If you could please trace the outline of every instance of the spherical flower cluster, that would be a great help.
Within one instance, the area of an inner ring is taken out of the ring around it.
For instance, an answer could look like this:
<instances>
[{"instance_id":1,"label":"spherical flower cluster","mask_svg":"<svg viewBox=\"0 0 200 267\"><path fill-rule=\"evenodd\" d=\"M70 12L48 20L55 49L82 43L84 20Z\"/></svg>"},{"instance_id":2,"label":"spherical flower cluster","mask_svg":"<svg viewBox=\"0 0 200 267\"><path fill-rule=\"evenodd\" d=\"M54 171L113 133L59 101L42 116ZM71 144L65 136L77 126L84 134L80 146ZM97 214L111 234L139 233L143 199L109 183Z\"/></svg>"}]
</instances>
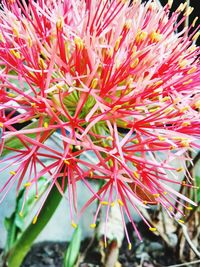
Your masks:
<instances>
[{"instance_id":1,"label":"spherical flower cluster","mask_svg":"<svg viewBox=\"0 0 200 267\"><path fill-rule=\"evenodd\" d=\"M160 7L152 0L144 4L139 0L131 2L120 0L103 1L97 0L47 0L29 1L9 0L4 2L0 15L0 126L2 134L0 149L2 155L0 172L11 165L13 169L5 185L0 191L2 200L13 185L17 182L17 189L24 185L27 192L33 187L37 198L38 192L38 180L42 175L48 178L48 187L42 196L42 204L54 186L63 194L67 184L72 223L75 227L74 211L80 216L93 201L98 200L99 206L90 227L95 227L98 213L102 205L106 207L106 221L113 204L117 202L120 208L125 228L125 216L129 219L140 237L130 213L131 205L153 231L154 229L141 213L139 207L160 204L170 215L179 218L182 213L173 203L178 195L182 205L187 208L194 203L173 189L173 184L192 186L190 174L186 170L186 163L191 160L188 151L194 151L200 148L198 141L200 134L200 66L198 58L200 51L195 42L199 35L198 28L194 29L194 23L178 33L177 28L184 23L192 10L183 4L170 15L171 1L164 7ZM79 196L76 189L78 183L84 184L91 193L91 198L86 202L81 211L77 211L77 200ZM48 139L56 134L63 148L48 145ZM96 192L91 185L91 181L99 182L102 186ZM28 122L28 127L17 130L13 125ZM177 178L180 171L187 179L182 182ZM81 156L89 152L92 158L88 160ZM18 146L13 146L9 140L15 140ZM175 160L179 165L178 169L174 164ZM10 150L11 154L4 156ZM39 214L39 209L34 222Z\"/></svg>"}]
</instances>

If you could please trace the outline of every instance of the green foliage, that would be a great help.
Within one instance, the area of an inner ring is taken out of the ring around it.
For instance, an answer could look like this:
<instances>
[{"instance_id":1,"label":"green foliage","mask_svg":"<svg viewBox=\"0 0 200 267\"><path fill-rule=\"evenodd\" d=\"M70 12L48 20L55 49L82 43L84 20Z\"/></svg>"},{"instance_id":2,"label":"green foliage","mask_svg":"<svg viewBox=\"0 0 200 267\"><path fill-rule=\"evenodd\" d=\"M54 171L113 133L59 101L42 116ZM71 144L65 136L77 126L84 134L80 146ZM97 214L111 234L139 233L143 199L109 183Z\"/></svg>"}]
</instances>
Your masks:
<instances>
[{"instance_id":1,"label":"green foliage","mask_svg":"<svg viewBox=\"0 0 200 267\"><path fill-rule=\"evenodd\" d=\"M1 157L5 157L8 154L12 152L13 151L8 149L8 148L12 149L20 149L24 147L24 145L20 140L18 137L14 136L13 136L9 138L5 141L5 147L8 147L6 148L4 148L2 153L1 156ZM23 128L23 130L31 129L37 127L38 123L38 121L36 121L29 124L29 125ZM34 137L35 139L36 134L34 133L29 134L25 135L33 139Z\"/></svg>"},{"instance_id":2,"label":"green foliage","mask_svg":"<svg viewBox=\"0 0 200 267\"><path fill-rule=\"evenodd\" d=\"M72 239L67 249L64 259L64 267L74 267L78 257L80 248L81 240L81 228L79 227L77 227L74 232L73 235Z\"/></svg>"},{"instance_id":3,"label":"green foliage","mask_svg":"<svg viewBox=\"0 0 200 267\"><path fill-rule=\"evenodd\" d=\"M195 178L197 187L198 187L197 192L197 201L199 204L200 200L200 176L196 176Z\"/></svg>"},{"instance_id":4,"label":"green foliage","mask_svg":"<svg viewBox=\"0 0 200 267\"><path fill-rule=\"evenodd\" d=\"M15 242L19 239L25 228L25 223L29 214L31 209L32 209L36 202L35 193L35 188L30 188L27 195L25 196L27 190L24 187L19 193L16 199L16 207L14 211L11 215L10 217L5 218L5 219L4 223L7 231L7 240L5 248L5 252L7 252L14 246ZM38 180L38 196L40 197L45 190L46 188L46 184L45 186L46 179L42 177ZM21 214L21 212L24 200L25 197L26 197L26 200L24 204L23 210L23 214Z\"/></svg>"},{"instance_id":5,"label":"green foliage","mask_svg":"<svg viewBox=\"0 0 200 267\"><path fill-rule=\"evenodd\" d=\"M41 211L37 221L35 224L30 223L30 225L24 230L23 231L17 239L11 249L6 253L5 254L5 259L8 264L9 267L20 267L23 261L23 260L29 251L33 243L38 236L45 227L53 215L59 204L62 198L62 196L58 190L56 186L54 186L48 196ZM59 178L58 181L59 183ZM66 191L66 186L65 189Z\"/></svg>"}]
</instances>

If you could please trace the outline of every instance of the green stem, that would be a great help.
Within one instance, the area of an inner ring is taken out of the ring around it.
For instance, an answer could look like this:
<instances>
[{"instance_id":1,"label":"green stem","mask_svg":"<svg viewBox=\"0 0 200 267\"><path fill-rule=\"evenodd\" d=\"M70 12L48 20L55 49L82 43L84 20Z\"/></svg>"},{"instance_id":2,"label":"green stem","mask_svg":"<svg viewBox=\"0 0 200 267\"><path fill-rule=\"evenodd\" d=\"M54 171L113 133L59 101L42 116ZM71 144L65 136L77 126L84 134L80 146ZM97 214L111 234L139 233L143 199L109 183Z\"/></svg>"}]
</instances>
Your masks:
<instances>
[{"instance_id":1,"label":"green stem","mask_svg":"<svg viewBox=\"0 0 200 267\"><path fill-rule=\"evenodd\" d=\"M28 226L14 246L8 254L7 257L7 261L5 265L5 266L12 267L20 267L23 261L23 260L31 248L32 244L34 241L45 227L51 218L59 204L62 198L61 194L60 194L55 186L54 186L49 195L40 213L40 215L36 224L31 224Z\"/></svg>"}]
</instances>

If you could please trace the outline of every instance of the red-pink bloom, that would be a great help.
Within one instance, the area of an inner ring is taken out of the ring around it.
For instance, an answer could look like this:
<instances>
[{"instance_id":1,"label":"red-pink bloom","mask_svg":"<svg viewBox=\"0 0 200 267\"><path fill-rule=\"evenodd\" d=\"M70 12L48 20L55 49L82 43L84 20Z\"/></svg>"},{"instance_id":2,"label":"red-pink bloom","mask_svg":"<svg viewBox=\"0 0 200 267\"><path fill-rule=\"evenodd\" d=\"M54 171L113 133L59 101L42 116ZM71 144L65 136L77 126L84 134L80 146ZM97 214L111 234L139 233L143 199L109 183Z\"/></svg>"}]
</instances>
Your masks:
<instances>
[{"instance_id":1,"label":"red-pink bloom","mask_svg":"<svg viewBox=\"0 0 200 267\"><path fill-rule=\"evenodd\" d=\"M93 0L35 1L30 0L28 5L21 0L5 2L0 14L0 104L0 125L3 133L1 151L10 150L14 152L0 161L8 162L8 166L15 166L8 181L0 191L3 199L15 181L18 189L24 184L27 191L35 186L36 197L38 193L37 184L40 176L46 176L49 182L49 187L42 197L44 202L54 185L62 194L67 183L71 217L74 222L74 210L81 215L94 200L98 199L100 204L91 226L96 225L96 219L101 206L107 204L106 220L115 199L119 203L122 215L125 214L137 230L129 210L130 205L134 208L152 229L140 212L139 206L144 207L148 204L161 204L169 214L178 218L183 214L173 204L177 196L181 198L181 204L186 207L193 202L176 191L171 185L181 183L176 174L181 170L186 177L185 186L192 187L191 177L186 170L186 162L191 160L187 151L194 151L200 148L198 141L200 134L200 79L199 48L195 46L199 27L193 29L193 25L177 34L177 29L186 19L190 12L183 4L170 16L170 3L161 9L152 0L143 5L139 0L130 5L127 1L114 0L108 1ZM83 182L93 194L79 213L77 210L77 198L76 187L78 182ZM58 135L62 148L50 147L47 142L52 135ZM13 136L20 141L22 148L9 147L5 140ZM17 131L12 124L31 121L30 127ZM102 186L96 193L90 184L90 180L103 182ZM12 112L19 111L19 115L15 116L5 113L9 108ZM81 156L91 152L91 160L86 160ZM176 160L181 168L173 165ZM62 180L62 185L57 181L60 176ZM177 21L181 13L183 18ZM44 162L44 157L51 161Z\"/></svg>"}]
</instances>

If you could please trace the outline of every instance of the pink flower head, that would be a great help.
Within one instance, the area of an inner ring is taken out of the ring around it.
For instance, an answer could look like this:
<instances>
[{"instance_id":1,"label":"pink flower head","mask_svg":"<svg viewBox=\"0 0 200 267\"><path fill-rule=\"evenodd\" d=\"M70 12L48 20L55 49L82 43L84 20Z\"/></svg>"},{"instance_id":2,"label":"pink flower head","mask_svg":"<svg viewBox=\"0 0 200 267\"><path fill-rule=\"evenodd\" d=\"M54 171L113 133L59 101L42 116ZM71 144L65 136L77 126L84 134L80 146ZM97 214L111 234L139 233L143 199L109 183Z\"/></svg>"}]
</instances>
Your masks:
<instances>
[{"instance_id":1,"label":"pink flower head","mask_svg":"<svg viewBox=\"0 0 200 267\"><path fill-rule=\"evenodd\" d=\"M95 226L98 213L102 205L107 207L106 220L113 204L117 201L120 207L126 231L124 216L128 217L140 237L130 213L131 205L145 221L151 230L154 230L142 214L138 206L144 207L150 204L161 204L168 214L178 219L183 212L174 205L174 201L178 196L182 205L187 208L193 202L173 189L173 185L182 183L177 177L180 171L187 179L183 181L184 186L193 187L190 175L186 170L186 163L192 161L187 151L195 151L200 148L198 141L200 134L200 79L199 48L194 45L199 34L198 27L194 29L195 22L178 33L177 28L184 23L192 9L182 5L169 16L171 1L163 9L151 0L144 4L139 0L129 5L129 1L115 0L108 1L92 0L60 0L36 1L30 0L28 6L25 1L4 1L3 10L0 11L0 125L2 132L1 151L14 151L0 161L7 164L0 168L0 172L13 165L10 177L0 192L3 199L15 182L18 190L24 184L27 192L33 187L38 196L38 180L42 175L48 178L48 188L42 197L43 203L54 185L62 194L67 183L71 218L75 227L74 211L80 216L93 201L99 200L99 206L91 225ZM80 211L77 210L77 199L84 196L77 196L76 185L81 182L91 191L91 197ZM56 135L62 147L49 146L48 140ZM29 126L20 130L15 130L14 123L30 122ZM20 148L10 146L8 140L12 137L20 144ZM91 181L101 182L102 187L96 191L91 185ZM82 155L90 155L87 161ZM174 168L174 162L178 162L179 166ZM18 115L12 116L18 110Z\"/></svg>"}]
</instances>

